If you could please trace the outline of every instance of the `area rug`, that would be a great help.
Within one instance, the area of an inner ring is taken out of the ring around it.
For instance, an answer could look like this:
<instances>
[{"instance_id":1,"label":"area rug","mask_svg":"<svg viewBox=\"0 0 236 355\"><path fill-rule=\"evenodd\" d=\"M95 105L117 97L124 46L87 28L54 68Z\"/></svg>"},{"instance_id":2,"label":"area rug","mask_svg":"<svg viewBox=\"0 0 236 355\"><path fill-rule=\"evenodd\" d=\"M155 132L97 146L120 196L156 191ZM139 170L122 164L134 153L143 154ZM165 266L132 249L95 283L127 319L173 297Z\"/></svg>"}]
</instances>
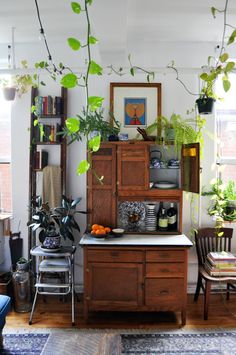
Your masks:
<instances>
[{"instance_id":1,"label":"area rug","mask_svg":"<svg viewBox=\"0 0 236 355\"><path fill-rule=\"evenodd\" d=\"M4 335L4 348L0 350L0 354L7 355L24 355L35 354L40 355L42 352L49 337L49 334L28 333L24 334L18 334L8 334Z\"/></svg>"},{"instance_id":2,"label":"area rug","mask_svg":"<svg viewBox=\"0 0 236 355\"><path fill-rule=\"evenodd\" d=\"M125 334L121 335L122 349L122 355L141 355L172 354L170 355L179 354L203 355L207 354L214 355L218 354L227 355L231 355L236 354L236 332L212 332L208 333L186 334Z\"/></svg>"},{"instance_id":3,"label":"area rug","mask_svg":"<svg viewBox=\"0 0 236 355\"><path fill-rule=\"evenodd\" d=\"M176 354L181 355L189 354L194 355L214 355L218 354L227 355L236 355L236 329L218 328L211 329L207 328L184 328L162 329L158 328L144 329L84 329L70 328L66 329L26 328L9 328L5 327L3 331L4 343L4 350L0 354L9 355L72 355L154 355L159 354L172 355Z\"/></svg>"}]
</instances>

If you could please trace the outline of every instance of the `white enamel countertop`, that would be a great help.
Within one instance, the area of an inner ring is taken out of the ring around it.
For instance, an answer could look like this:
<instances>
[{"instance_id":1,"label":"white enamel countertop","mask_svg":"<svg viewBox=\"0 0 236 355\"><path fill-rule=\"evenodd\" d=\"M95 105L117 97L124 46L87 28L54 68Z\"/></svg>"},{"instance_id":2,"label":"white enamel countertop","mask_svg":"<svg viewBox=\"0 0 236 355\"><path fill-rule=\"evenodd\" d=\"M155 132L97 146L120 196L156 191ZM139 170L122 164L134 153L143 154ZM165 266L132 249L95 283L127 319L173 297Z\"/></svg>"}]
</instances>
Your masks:
<instances>
[{"instance_id":1,"label":"white enamel countertop","mask_svg":"<svg viewBox=\"0 0 236 355\"><path fill-rule=\"evenodd\" d=\"M129 246L127 245L143 246L147 245L148 246L184 246L189 247L193 245L193 244L184 234L180 235L139 235L125 234L119 238L96 239L87 234L85 234L80 241L80 246L89 245L105 245L110 246L108 245Z\"/></svg>"}]
</instances>

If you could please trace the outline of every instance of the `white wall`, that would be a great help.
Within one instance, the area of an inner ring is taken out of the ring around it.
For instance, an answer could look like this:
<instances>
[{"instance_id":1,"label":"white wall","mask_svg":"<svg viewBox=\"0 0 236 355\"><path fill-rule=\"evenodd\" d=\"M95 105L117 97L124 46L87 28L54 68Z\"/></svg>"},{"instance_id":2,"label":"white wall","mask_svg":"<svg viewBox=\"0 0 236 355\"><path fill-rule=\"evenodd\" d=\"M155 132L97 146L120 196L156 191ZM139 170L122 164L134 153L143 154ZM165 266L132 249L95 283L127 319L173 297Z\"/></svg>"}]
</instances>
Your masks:
<instances>
[{"instance_id":1,"label":"white wall","mask_svg":"<svg viewBox=\"0 0 236 355\"><path fill-rule=\"evenodd\" d=\"M13 190L13 213L12 230L16 229L20 219L21 221L21 229L24 240L24 250L25 256L27 249L27 239L28 233L26 224L28 217L28 181L29 143L29 133L27 130L30 120L30 93L15 101L12 107L12 158ZM191 109L194 105L195 97L188 94L175 78L175 74L160 68L159 73L154 81L162 83L162 111L163 115L170 116L173 112L185 115L187 109ZM85 142L81 143L78 142L68 147L67 172L67 193L74 197L81 196L83 199L81 205L81 210L86 210L86 178L84 175L79 177L76 174L76 168L80 160L84 158L86 154L86 147ZM137 74L134 78L129 76L119 77L112 75L111 76L95 77L90 80L90 94L100 95L105 97L104 107L108 108L109 102L109 86L110 82L145 82L145 75ZM206 185L214 175L212 168L214 162L215 150L215 142L211 140L206 135L203 157L201 164L203 169L202 176L202 184ZM69 90L68 97L68 116L71 117L80 113L84 103L84 91L80 88ZM184 46L180 47L185 50L179 58L179 60L184 57L184 64L185 68L191 68L198 63L203 56L203 52L199 53L199 47L192 44L190 53ZM156 53L155 59L157 67L169 62L170 57L175 58L175 49L179 53L179 46L173 45L170 51L169 45L166 47L168 55L165 55L164 46L162 43L162 52ZM196 72L191 69L180 76L193 92L198 92L198 81ZM18 47L18 58L27 59L29 63L32 60L43 60L40 49L34 46L34 50L29 52L29 59L25 55L25 46ZM190 249L189 268L189 282L195 282L196 278L196 257L195 248ZM189 201L185 197L183 211L183 219L184 233L189 234L190 224ZM214 224L206 214L206 210L207 198L202 198L200 203L201 221L201 226L209 226ZM77 284L82 284L82 253L79 249L76 255L76 280ZM48 79L46 74L42 74L42 79L46 79L47 85L44 89L45 94L51 94L61 89L55 89L55 84L52 80ZM215 129L215 124L214 115L210 115L206 117L207 121L206 129L213 133ZM60 62L60 56L66 59L64 50L64 46L57 45L56 58ZM79 223L83 230L86 224L85 216L79 215ZM137 52L137 56L134 63L139 64L139 56L141 62L145 63L144 55ZM76 63L72 55L69 59L75 67ZM207 44L203 48L205 53L209 47ZM77 244L80 239L77 235ZM187 53L186 57L183 53Z\"/></svg>"}]
</instances>

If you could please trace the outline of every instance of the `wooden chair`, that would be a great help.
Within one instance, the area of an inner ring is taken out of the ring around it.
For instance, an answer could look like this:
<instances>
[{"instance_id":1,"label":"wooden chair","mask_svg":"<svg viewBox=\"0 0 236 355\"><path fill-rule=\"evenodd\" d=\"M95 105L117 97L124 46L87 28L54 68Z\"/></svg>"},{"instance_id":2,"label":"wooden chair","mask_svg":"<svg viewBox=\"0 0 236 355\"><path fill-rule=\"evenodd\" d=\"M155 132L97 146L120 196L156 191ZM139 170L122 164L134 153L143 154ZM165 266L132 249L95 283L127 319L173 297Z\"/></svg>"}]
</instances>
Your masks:
<instances>
[{"instance_id":1,"label":"wooden chair","mask_svg":"<svg viewBox=\"0 0 236 355\"><path fill-rule=\"evenodd\" d=\"M216 276L210 276L204 266L206 259L208 253L216 251L231 251L231 241L233 233L233 228L223 228L220 230L224 233L222 236L218 236L215 228L204 228L199 230L195 234L196 249L197 253L198 261L198 277L196 289L194 297L194 301L197 302L200 291L202 289L204 293L204 320L208 320L208 311L211 288L212 284L218 284L220 289L214 289L214 292L223 292L227 294L227 300L229 300L230 291L236 291L234 284L236 284L236 276ZM222 288L222 284L226 284L226 288Z\"/></svg>"}]
</instances>

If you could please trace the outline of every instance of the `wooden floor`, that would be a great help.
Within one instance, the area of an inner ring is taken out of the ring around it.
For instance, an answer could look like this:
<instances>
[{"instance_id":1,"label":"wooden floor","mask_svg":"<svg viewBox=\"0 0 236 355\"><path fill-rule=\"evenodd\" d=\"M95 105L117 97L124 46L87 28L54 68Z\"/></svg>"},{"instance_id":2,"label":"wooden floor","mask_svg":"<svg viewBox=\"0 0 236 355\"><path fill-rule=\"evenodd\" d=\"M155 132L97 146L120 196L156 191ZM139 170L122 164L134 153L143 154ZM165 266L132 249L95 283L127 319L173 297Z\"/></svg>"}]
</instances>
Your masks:
<instances>
[{"instance_id":1,"label":"wooden floor","mask_svg":"<svg viewBox=\"0 0 236 355\"><path fill-rule=\"evenodd\" d=\"M80 328L160 328L180 327L180 315L171 312L161 313L141 313L137 312L132 313L124 312L98 312L90 314L89 322L86 324L83 319L82 310L82 303L78 296L75 307L76 311L76 323L75 327ZM53 296L48 296L46 304L40 297L37 304L33 319L33 324L30 326L28 325L29 313L18 313L11 311L7 318L6 327L13 327L28 328L32 327L43 328L66 328L71 327L71 301L63 302ZM197 304L193 302L193 295L188 295L187 322L186 327L192 328L197 327L236 327L236 294L234 294L229 301L224 301L222 295L211 295L208 321L203 321L203 299L201 295Z\"/></svg>"}]
</instances>

